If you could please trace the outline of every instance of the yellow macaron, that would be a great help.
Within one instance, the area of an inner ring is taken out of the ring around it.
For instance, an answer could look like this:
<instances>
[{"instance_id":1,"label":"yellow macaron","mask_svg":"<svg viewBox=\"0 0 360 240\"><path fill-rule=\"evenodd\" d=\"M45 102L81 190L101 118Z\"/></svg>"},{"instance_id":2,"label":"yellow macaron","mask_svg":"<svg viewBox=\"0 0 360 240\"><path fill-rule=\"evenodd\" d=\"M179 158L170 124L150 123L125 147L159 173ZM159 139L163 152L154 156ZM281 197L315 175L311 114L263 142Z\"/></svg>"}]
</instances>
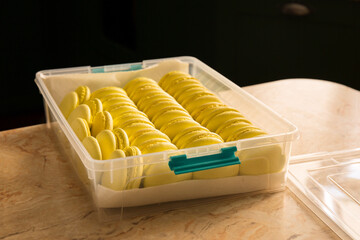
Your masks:
<instances>
[{"instance_id":1,"label":"yellow macaron","mask_svg":"<svg viewBox=\"0 0 360 240\"><path fill-rule=\"evenodd\" d=\"M263 135L266 135L266 132L256 127L252 126L247 126L249 127L244 127L237 130L230 136L227 139L227 141L232 141L249 138L255 137Z\"/></svg>"},{"instance_id":2,"label":"yellow macaron","mask_svg":"<svg viewBox=\"0 0 360 240\"><path fill-rule=\"evenodd\" d=\"M284 170L286 163L286 158L283 152L282 153L282 148L278 145L271 145L269 146L262 146L260 147L241 150L238 154L239 159L241 163L239 169L239 175L260 175L274 173Z\"/></svg>"},{"instance_id":3,"label":"yellow macaron","mask_svg":"<svg viewBox=\"0 0 360 240\"><path fill-rule=\"evenodd\" d=\"M173 142L177 147L178 145L178 141L185 135L191 132L196 131L208 132L210 131L206 128L200 125L196 126L190 127L178 132L172 140L172 144Z\"/></svg>"},{"instance_id":4,"label":"yellow macaron","mask_svg":"<svg viewBox=\"0 0 360 240\"><path fill-rule=\"evenodd\" d=\"M102 156L100 146L96 138L95 138L91 136L86 136L82 141L82 143L85 148L93 159L100 160L102 160Z\"/></svg>"},{"instance_id":5,"label":"yellow macaron","mask_svg":"<svg viewBox=\"0 0 360 240\"><path fill-rule=\"evenodd\" d=\"M148 85L152 85L156 86L158 85L157 82L152 79L144 77L140 77L133 79L127 83L124 87L124 89L128 94L132 94L135 90L141 87Z\"/></svg>"},{"instance_id":6,"label":"yellow macaron","mask_svg":"<svg viewBox=\"0 0 360 240\"><path fill-rule=\"evenodd\" d=\"M216 132L216 131L220 126L225 125L224 122L235 119L241 120L250 124L251 124L251 122L245 118L240 113L233 111L226 111L228 112L223 112L216 115L209 119L206 119L206 120L202 122L202 125L209 129L211 131Z\"/></svg>"},{"instance_id":7,"label":"yellow macaron","mask_svg":"<svg viewBox=\"0 0 360 240\"><path fill-rule=\"evenodd\" d=\"M147 131L140 135L139 135L132 140L131 145L135 145L136 146L140 145L145 142L150 140L155 139L162 138L169 142L171 142L170 141L169 137L165 134L156 129L151 130L153 131Z\"/></svg>"},{"instance_id":8,"label":"yellow macaron","mask_svg":"<svg viewBox=\"0 0 360 240\"><path fill-rule=\"evenodd\" d=\"M101 151L102 155L102 159L105 160L110 158L111 153L117 149L117 143L115 134L110 130L103 130L97 134L96 138L100 146Z\"/></svg>"},{"instance_id":9,"label":"yellow macaron","mask_svg":"<svg viewBox=\"0 0 360 240\"><path fill-rule=\"evenodd\" d=\"M80 104L71 112L67 119L67 120L69 123L73 121L77 118L81 118L84 119L90 124L92 119L91 110L89 106L85 104Z\"/></svg>"},{"instance_id":10,"label":"yellow macaron","mask_svg":"<svg viewBox=\"0 0 360 240\"><path fill-rule=\"evenodd\" d=\"M234 132L244 127L252 126L248 123L243 121L226 121L229 123L225 124L225 123L215 132L223 138L226 143L230 137L233 136Z\"/></svg>"},{"instance_id":11,"label":"yellow macaron","mask_svg":"<svg viewBox=\"0 0 360 240\"><path fill-rule=\"evenodd\" d=\"M102 175L101 180L101 185L102 185L113 190L118 191L124 190L126 188L127 172L127 162L125 161L115 161L111 163L107 163L105 167L104 166L105 170ZM111 153L109 159L125 158L126 156L123 150L117 149Z\"/></svg>"},{"instance_id":12,"label":"yellow macaron","mask_svg":"<svg viewBox=\"0 0 360 240\"><path fill-rule=\"evenodd\" d=\"M93 118L98 112L102 112L103 110L103 106L101 100L97 98L92 98L94 99L89 99L89 100L84 102L84 104L88 105L91 111L91 114Z\"/></svg>"},{"instance_id":13,"label":"yellow macaron","mask_svg":"<svg viewBox=\"0 0 360 240\"><path fill-rule=\"evenodd\" d=\"M177 142L177 146L181 149L186 148L190 146L197 146L210 145L205 142L210 142L210 144L213 144L220 143L224 142L222 138L218 135L215 133L207 131L201 130L197 130L188 133L182 136ZM199 139L203 139L202 141ZM195 143L199 142L198 143L198 144Z\"/></svg>"},{"instance_id":14,"label":"yellow macaron","mask_svg":"<svg viewBox=\"0 0 360 240\"><path fill-rule=\"evenodd\" d=\"M65 96L62 100L59 106L59 108L66 119L67 118L73 110L79 105L79 101L78 94L74 91L73 91L69 93L65 95Z\"/></svg>"},{"instance_id":15,"label":"yellow macaron","mask_svg":"<svg viewBox=\"0 0 360 240\"><path fill-rule=\"evenodd\" d=\"M120 116L126 112L133 111L137 111L138 113L138 109L136 107L128 105L124 105L124 106L117 105L117 107L115 108L113 108L107 111L112 115L113 119L114 119L119 116Z\"/></svg>"},{"instance_id":16,"label":"yellow macaron","mask_svg":"<svg viewBox=\"0 0 360 240\"><path fill-rule=\"evenodd\" d=\"M195 114L193 112L201 106L208 103L218 103L222 104L221 100L217 97L213 95L208 95L204 96L201 96L188 103L185 107L185 105L183 106L191 115Z\"/></svg>"},{"instance_id":17,"label":"yellow macaron","mask_svg":"<svg viewBox=\"0 0 360 240\"><path fill-rule=\"evenodd\" d=\"M195 85L201 86L201 83L196 79L192 77L187 77L189 78L182 78L175 82L177 83L174 84L167 88L166 93L167 91L170 95L174 95L176 92L181 91L182 91L183 88L188 88L188 84L189 85L197 86Z\"/></svg>"},{"instance_id":18,"label":"yellow macaron","mask_svg":"<svg viewBox=\"0 0 360 240\"><path fill-rule=\"evenodd\" d=\"M171 71L166 74L160 79L158 84L163 88L165 88L170 85L172 84L173 80L182 77L192 77L189 74L181 71Z\"/></svg>"},{"instance_id":19,"label":"yellow macaron","mask_svg":"<svg viewBox=\"0 0 360 240\"><path fill-rule=\"evenodd\" d=\"M110 94L117 93L121 94L125 96L127 96L126 92L121 88L120 87L112 86L107 86L109 87L105 87L98 89L91 94L90 99L97 98L101 99L104 96L106 96Z\"/></svg>"},{"instance_id":20,"label":"yellow macaron","mask_svg":"<svg viewBox=\"0 0 360 240\"><path fill-rule=\"evenodd\" d=\"M91 135L88 123L85 119L81 118L77 118L70 122L70 125L76 135L80 140L81 141L85 138Z\"/></svg>"},{"instance_id":21,"label":"yellow macaron","mask_svg":"<svg viewBox=\"0 0 360 240\"><path fill-rule=\"evenodd\" d=\"M141 123L136 122L131 124L130 124L123 128L129 137L130 138L138 131L145 129L154 129L153 125L149 123L145 122L139 122Z\"/></svg>"},{"instance_id":22,"label":"yellow macaron","mask_svg":"<svg viewBox=\"0 0 360 240\"><path fill-rule=\"evenodd\" d=\"M175 109L171 109L173 110L165 111L158 115L155 115L152 119L153 122L156 128L160 129L162 126L166 124L173 119L181 117L192 119L190 115L186 111Z\"/></svg>"},{"instance_id":23,"label":"yellow macaron","mask_svg":"<svg viewBox=\"0 0 360 240\"><path fill-rule=\"evenodd\" d=\"M202 124L206 124L206 122L216 115L227 111L238 111L234 108L228 107L228 106L224 104L225 105L211 105L207 108L206 108L201 112L197 115L195 120Z\"/></svg>"},{"instance_id":24,"label":"yellow macaron","mask_svg":"<svg viewBox=\"0 0 360 240\"><path fill-rule=\"evenodd\" d=\"M192 179L192 173L188 173L177 175L175 175L173 171L171 171L168 165L168 163L160 162L161 163L151 164L149 165L144 172L145 172L144 183L143 183L145 188L174 183Z\"/></svg>"},{"instance_id":25,"label":"yellow macaron","mask_svg":"<svg viewBox=\"0 0 360 240\"><path fill-rule=\"evenodd\" d=\"M81 104L90 99L91 92L89 88L90 87L88 87L84 85L85 86L80 86L74 91L77 93L79 100L79 104Z\"/></svg>"},{"instance_id":26,"label":"yellow macaron","mask_svg":"<svg viewBox=\"0 0 360 240\"><path fill-rule=\"evenodd\" d=\"M129 146L130 145L128 136L127 135L125 131L121 128L116 128L112 130L116 138L116 145L117 149L121 149L121 150Z\"/></svg>"},{"instance_id":27,"label":"yellow macaron","mask_svg":"<svg viewBox=\"0 0 360 240\"><path fill-rule=\"evenodd\" d=\"M160 130L161 131L167 135L168 135L170 139L173 139L178 132L194 126L198 126L201 125L192 119L187 117L179 117L174 119L173 119L161 127Z\"/></svg>"},{"instance_id":28,"label":"yellow macaron","mask_svg":"<svg viewBox=\"0 0 360 240\"><path fill-rule=\"evenodd\" d=\"M130 165L127 169L127 181L126 179L127 184L126 189L130 189L139 188L141 181L143 173L143 161L141 157L137 158L133 158L131 162L129 159ZM142 154L140 150L135 146L131 146L124 148L124 151L126 155L127 156L135 156L140 155Z\"/></svg>"},{"instance_id":29,"label":"yellow macaron","mask_svg":"<svg viewBox=\"0 0 360 240\"><path fill-rule=\"evenodd\" d=\"M103 130L112 130L113 128L113 121L112 117L110 113L106 111L102 111L104 112L99 112L94 116L91 128L91 132L92 136L96 137L98 133L99 133Z\"/></svg>"},{"instance_id":30,"label":"yellow macaron","mask_svg":"<svg viewBox=\"0 0 360 240\"><path fill-rule=\"evenodd\" d=\"M135 106L135 105L130 99L130 98L123 96L120 96L116 97L110 98L104 101L102 101L103 105L103 109L106 110L107 110L116 105L130 105Z\"/></svg>"}]
</instances>

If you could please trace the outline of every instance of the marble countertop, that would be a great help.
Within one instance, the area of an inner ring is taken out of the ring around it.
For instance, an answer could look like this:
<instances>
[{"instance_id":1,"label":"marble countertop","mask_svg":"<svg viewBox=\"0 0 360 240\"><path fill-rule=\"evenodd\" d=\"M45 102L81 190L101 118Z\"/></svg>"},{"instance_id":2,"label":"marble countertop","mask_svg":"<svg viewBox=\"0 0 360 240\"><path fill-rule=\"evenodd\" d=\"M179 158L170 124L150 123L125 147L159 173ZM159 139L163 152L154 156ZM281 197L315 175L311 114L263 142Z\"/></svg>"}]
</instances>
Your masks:
<instances>
[{"instance_id":1,"label":"marble countertop","mask_svg":"<svg viewBox=\"0 0 360 240\"><path fill-rule=\"evenodd\" d=\"M218 201L194 207L178 209L116 222L99 223L90 197L80 181L76 177L69 163L52 141L54 137L44 124L0 132L0 239L172 239L339 239L337 235L312 212L288 189L282 192L243 196L231 196L222 201ZM335 83L317 80L303 79L293 79L271 82L243 88L300 128L301 137L293 146L292 154L296 155L316 152L355 148L360 145L360 92Z\"/></svg>"}]
</instances>

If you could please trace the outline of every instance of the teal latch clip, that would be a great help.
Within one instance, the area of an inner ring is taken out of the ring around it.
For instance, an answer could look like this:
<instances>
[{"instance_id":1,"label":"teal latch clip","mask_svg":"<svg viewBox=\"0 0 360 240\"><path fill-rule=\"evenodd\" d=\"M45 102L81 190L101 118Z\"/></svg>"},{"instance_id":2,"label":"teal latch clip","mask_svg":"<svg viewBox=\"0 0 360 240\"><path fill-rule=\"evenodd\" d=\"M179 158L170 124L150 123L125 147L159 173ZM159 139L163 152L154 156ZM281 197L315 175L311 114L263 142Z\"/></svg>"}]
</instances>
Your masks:
<instances>
[{"instance_id":1,"label":"teal latch clip","mask_svg":"<svg viewBox=\"0 0 360 240\"><path fill-rule=\"evenodd\" d=\"M171 156L168 164L170 168L176 175L186 173L204 170L222 167L231 165L240 164L240 159L234 154L237 150L236 146L222 148L220 153L216 154L190 158L187 158L186 154L181 155Z\"/></svg>"}]
</instances>

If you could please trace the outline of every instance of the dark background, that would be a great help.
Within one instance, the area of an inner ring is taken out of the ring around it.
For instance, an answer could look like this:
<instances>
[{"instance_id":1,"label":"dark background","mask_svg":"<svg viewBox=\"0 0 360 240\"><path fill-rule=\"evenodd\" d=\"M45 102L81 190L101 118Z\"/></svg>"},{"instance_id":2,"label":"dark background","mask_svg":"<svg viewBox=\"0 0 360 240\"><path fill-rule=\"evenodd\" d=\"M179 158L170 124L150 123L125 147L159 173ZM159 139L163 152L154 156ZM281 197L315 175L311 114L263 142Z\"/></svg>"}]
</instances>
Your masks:
<instances>
[{"instance_id":1,"label":"dark background","mask_svg":"<svg viewBox=\"0 0 360 240\"><path fill-rule=\"evenodd\" d=\"M34 81L35 73L40 70L81 66L97 66L141 61L147 59L189 55L198 58L240 86L244 86L287 78L315 78L337 82L360 90L359 84L360 70L360 1L340 0L282 1L283 0L239 1L210 0L204 1L157 1L153 0L111 1L90 0L86 1L5 1L0 2L1 60L1 85L0 106L2 110L0 118L0 130L11 129L45 122L42 98ZM306 7L311 13L300 16L285 10L286 4L296 2Z\"/></svg>"}]
</instances>

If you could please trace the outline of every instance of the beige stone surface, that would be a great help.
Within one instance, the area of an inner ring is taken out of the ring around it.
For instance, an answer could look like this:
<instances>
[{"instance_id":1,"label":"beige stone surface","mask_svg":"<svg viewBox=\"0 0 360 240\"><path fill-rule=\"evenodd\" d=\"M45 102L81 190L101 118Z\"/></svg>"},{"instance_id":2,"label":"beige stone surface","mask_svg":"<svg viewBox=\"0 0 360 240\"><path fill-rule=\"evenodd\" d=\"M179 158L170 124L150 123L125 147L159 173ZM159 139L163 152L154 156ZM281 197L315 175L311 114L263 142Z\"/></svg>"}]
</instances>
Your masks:
<instances>
[{"instance_id":1,"label":"beige stone surface","mask_svg":"<svg viewBox=\"0 0 360 240\"><path fill-rule=\"evenodd\" d=\"M44 124L0 132L0 239L170 239L338 239L337 235L320 220L287 189L281 192L244 196L231 196L210 203L189 207L184 203L180 209L150 214L125 220L105 223L98 221L97 212L93 206L91 197L75 175L69 162L53 142L54 137ZM341 85L323 81L298 79L272 82L243 88L299 127L301 139L294 143L293 154L302 154L310 152L327 151L352 148L359 144L360 122L360 92Z\"/></svg>"}]
</instances>

